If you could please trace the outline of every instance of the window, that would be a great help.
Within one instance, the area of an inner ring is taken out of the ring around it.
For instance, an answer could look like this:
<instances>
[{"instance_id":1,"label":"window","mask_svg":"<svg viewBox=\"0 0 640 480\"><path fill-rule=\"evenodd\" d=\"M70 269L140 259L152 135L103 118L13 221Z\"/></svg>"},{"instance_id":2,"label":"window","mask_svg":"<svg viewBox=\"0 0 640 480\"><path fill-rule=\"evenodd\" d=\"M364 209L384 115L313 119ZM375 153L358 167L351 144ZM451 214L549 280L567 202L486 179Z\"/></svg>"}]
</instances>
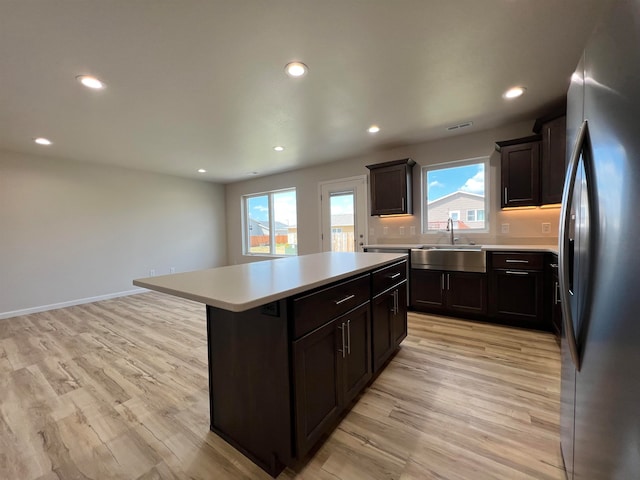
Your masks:
<instances>
[{"instance_id":1,"label":"window","mask_svg":"<svg viewBox=\"0 0 640 480\"><path fill-rule=\"evenodd\" d=\"M488 183L488 158L480 158L462 161L422 167L423 186L423 233L432 233L446 229L448 219L453 219L455 230L464 230L487 231L488 227L485 218L488 200L486 193L486 187Z\"/></svg>"},{"instance_id":2,"label":"window","mask_svg":"<svg viewBox=\"0 0 640 480\"><path fill-rule=\"evenodd\" d=\"M244 254L249 255L297 255L297 228L296 193L295 189L282 190L243 196L244 222L245 233Z\"/></svg>"}]
</instances>

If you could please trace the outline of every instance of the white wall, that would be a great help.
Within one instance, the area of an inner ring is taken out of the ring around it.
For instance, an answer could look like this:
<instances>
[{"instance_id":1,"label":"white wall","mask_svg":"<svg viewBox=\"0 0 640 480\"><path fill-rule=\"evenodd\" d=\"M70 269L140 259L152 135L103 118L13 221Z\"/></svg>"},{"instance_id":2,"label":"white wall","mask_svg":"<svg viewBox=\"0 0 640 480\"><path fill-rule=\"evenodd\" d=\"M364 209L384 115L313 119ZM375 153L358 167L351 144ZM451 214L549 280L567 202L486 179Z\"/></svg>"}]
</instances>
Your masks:
<instances>
[{"instance_id":1,"label":"white wall","mask_svg":"<svg viewBox=\"0 0 640 480\"><path fill-rule=\"evenodd\" d=\"M421 166L486 156L490 157L490 207L489 217L491 232L487 234L476 234L461 240L487 244L502 243L523 243L552 244L557 243L558 209L541 209L517 211L501 211L498 193L500 178L500 155L495 150L495 142L532 135L533 119L504 127L463 135L453 136L435 141L377 151L367 155L350 158L326 164L226 185L228 261L232 264L264 259L259 257L245 257L242 252L241 195L291 187L296 187L297 193L299 255L320 252L320 231L318 186L319 182L367 174L366 165L410 157L418 163L414 168L414 215L390 218L369 217L368 231L374 231L368 238L368 243L436 243L446 241L446 233L421 235ZM551 223L551 234L541 234L541 222ZM510 229L509 235L500 233L501 223L509 223ZM410 235L411 226L415 227L416 235ZM400 235L400 227L404 227L404 235ZM387 226L387 234L382 233Z\"/></svg>"},{"instance_id":2,"label":"white wall","mask_svg":"<svg viewBox=\"0 0 640 480\"><path fill-rule=\"evenodd\" d=\"M148 276L152 268L158 275L167 274L172 266L178 272L226 265L225 207L224 186L211 183L125 169L45 157L0 152L0 318L98 298L103 298L135 290L131 279Z\"/></svg>"}]
</instances>

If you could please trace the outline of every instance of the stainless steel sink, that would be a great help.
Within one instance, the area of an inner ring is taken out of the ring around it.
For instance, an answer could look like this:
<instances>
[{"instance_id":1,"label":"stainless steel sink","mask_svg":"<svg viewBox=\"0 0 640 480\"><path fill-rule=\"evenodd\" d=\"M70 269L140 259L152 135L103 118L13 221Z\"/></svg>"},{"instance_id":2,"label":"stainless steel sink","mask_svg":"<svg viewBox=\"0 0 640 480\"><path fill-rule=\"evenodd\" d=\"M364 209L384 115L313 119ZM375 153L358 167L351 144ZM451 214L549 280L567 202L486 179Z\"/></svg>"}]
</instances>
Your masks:
<instances>
[{"instance_id":1,"label":"stainless steel sink","mask_svg":"<svg viewBox=\"0 0 640 480\"><path fill-rule=\"evenodd\" d=\"M433 247L427 246L420 249L411 249L411 268L422 269L428 269L452 271L477 272L486 272L486 252L482 250L480 246L474 245L441 245Z\"/></svg>"}]
</instances>

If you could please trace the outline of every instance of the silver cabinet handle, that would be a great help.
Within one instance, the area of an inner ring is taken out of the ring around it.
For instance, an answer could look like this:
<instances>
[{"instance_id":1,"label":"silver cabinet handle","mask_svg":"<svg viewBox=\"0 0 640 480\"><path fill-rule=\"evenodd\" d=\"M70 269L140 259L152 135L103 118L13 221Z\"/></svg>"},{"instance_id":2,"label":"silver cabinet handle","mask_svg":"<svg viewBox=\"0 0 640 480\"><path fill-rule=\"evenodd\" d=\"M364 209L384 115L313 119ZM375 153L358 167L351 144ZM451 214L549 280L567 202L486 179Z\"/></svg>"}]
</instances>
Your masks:
<instances>
[{"instance_id":1,"label":"silver cabinet handle","mask_svg":"<svg viewBox=\"0 0 640 480\"><path fill-rule=\"evenodd\" d=\"M336 301L335 300L335 305L338 305L343 303L355 297L355 294L352 294L340 300Z\"/></svg>"},{"instance_id":2,"label":"silver cabinet handle","mask_svg":"<svg viewBox=\"0 0 640 480\"><path fill-rule=\"evenodd\" d=\"M580 359L569 299L569 269L574 267L569 262L568 248L571 217L571 207L570 203L573 198L575 180L579 164L580 156L587 136L588 122L584 120L578 132L576 142L571 155L563 192L559 238L559 263L560 297L562 306L564 329L571 356L576 369L580 370Z\"/></svg>"},{"instance_id":3,"label":"silver cabinet handle","mask_svg":"<svg viewBox=\"0 0 640 480\"><path fill-rule=\"evenodd\" d=\"M560 302L558 294L559 288L559 282L555 282L554 289L554 304L556 305Z\"/></svg>"},{"instance_id":4,"label":"silver cabinet handle","mask_svg":"<svg viewBox=\"0 0 640 480\"><path fill-rule=\"evenodd\" d=\"M350 350L350 320L348 320L347 323L347 352L350 356L351 351Z\"/></svg>"},{"instance_id":5,"label":"silver cabinet handle","mask_svg":"<svg viewBox=\"0 0 640 480\"><path fill-rule=\"evenodd\" d=\"M450 274L447 274L447 290L450 290Z\"/></svg>"},{"instance_id":6,"label":"silver cabinet handle","mask_svg":"<svg viewBox=\"0 0 640 480\"><path fill-rule=\"evenodd\" d=\"M510 259L506 259L505 263L517 263L528 264L529 262L528 260Z\"/></svg>"},{"instance_id":7,"label":"silver cabinet handle","mask_svg":"<svg viewBox=\"0 0 640 480\"><path fill-rule=\"evenodd\" d=\"M403 196L402 201L402 206L401 208L403 212L405 209L405 199Z\"/></svg>"},{"instance_id":8,"label":"silver cabinet handle","mask_svg":"<svg viewBox=\"0 0 640 480\"><path fill-rule=\"evenodd\" d=\"M549 266L552 268L558 268L558 264L554 263L550 263Z\"/></svg>"},{"instance_id":9,"label":"silver cabinet handle","mask_svg":"<svg viewBox=\"0 0 640 480\"><path fill-rule=\"evenodd\" d=\"M343 322L339 327L341 331L342 341L342 349L338 351L341 352L343 358L345 358L346 345L345 342L345 332L344 334L345 325Z\"/></svg>"},{"instance_id":10,"label":"silver cabinet handle","mask_svg":"<svg viewBox=\"0 0 640 480\"><path fill-rule=\"evenodd\" d=\"M507 204L508 202L508 187L504 187L504 203Z\"/></svg>"},{"instance_id":11,"label":"silver cabinet handle","mask_svg":"<svg viewBox=\"0 0 640 480\"><path fill-rule=\"evenodd\" d=\"M398 272L399 273L396 273L392 275L388 278L393 279L394 279L400 276L402 274Z\"/></svg>"},{"instance_id":12,"label":"silver cabinet handle","mask_svg":"<svg viewBox=\"0 0 640 480\"><path fill-rule=\"evenodd\" d=\"M399 290L394 290L393 294L394 300L394 307L393 311L394 315L398 314L399 310L398 291Z\"/></svg>"},{"instance_id":13,"label":"silver cabinet handle","mask_svg":"<svg viewBox=\"0 0 640 480\"><path fill-rule=\"evenodd\" d=\"M505 273L511 275L529 275L529 273L524 271L518 271L506 270Z\"/></svg>"},{"instance_id":14,"label":"silver cabinet handle","mask_svg":"<svg viewBox=\"0 0 640 480\"><path fill-rule=\"evenodd\" d=\"M444 284L444 273L442 273L441 276L441 290L444 290L445 289Z\"/></svg>"}]
</instances>

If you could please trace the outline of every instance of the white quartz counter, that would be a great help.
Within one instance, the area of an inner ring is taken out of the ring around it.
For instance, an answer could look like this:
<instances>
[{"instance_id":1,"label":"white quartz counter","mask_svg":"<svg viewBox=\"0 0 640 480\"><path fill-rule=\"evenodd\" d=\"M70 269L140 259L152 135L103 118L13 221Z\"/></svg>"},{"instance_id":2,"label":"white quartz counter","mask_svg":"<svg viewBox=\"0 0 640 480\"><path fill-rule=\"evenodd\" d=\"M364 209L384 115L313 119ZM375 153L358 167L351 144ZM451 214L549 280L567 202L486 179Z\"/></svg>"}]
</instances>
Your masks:
<instances>
[{"instance_id":1,"label":"white quartz counter","mask_svg":"<svg viewBox=\"0 0 640 480\"><path fill-rule=\"evenodd\" d=\"M240 312L339 280L406 258L405 254L377 253L346 253L326 252L315 254L275 259L258 262L134 280L134 285L192 300L234 312Z\"/></svg>"},{"instance_id":2,"label":"white quartz counter","mask_svg":"<svg viewBox=\"0 0 640 480\"><path fill-rule=\"evenodd\" d=\"M507 245L501 244L499 245L477 245L481 250L488 251L513 251L558 253L558 244L546 245ZM378 249L383 250L388 249L393 250L408 249L418 249L423 247L432 245L442 247L449 246L445 244L429 244L423 243L421 244L374 244L366 245L362 248L371 249Z\"/></svg>"}]
</instances>

